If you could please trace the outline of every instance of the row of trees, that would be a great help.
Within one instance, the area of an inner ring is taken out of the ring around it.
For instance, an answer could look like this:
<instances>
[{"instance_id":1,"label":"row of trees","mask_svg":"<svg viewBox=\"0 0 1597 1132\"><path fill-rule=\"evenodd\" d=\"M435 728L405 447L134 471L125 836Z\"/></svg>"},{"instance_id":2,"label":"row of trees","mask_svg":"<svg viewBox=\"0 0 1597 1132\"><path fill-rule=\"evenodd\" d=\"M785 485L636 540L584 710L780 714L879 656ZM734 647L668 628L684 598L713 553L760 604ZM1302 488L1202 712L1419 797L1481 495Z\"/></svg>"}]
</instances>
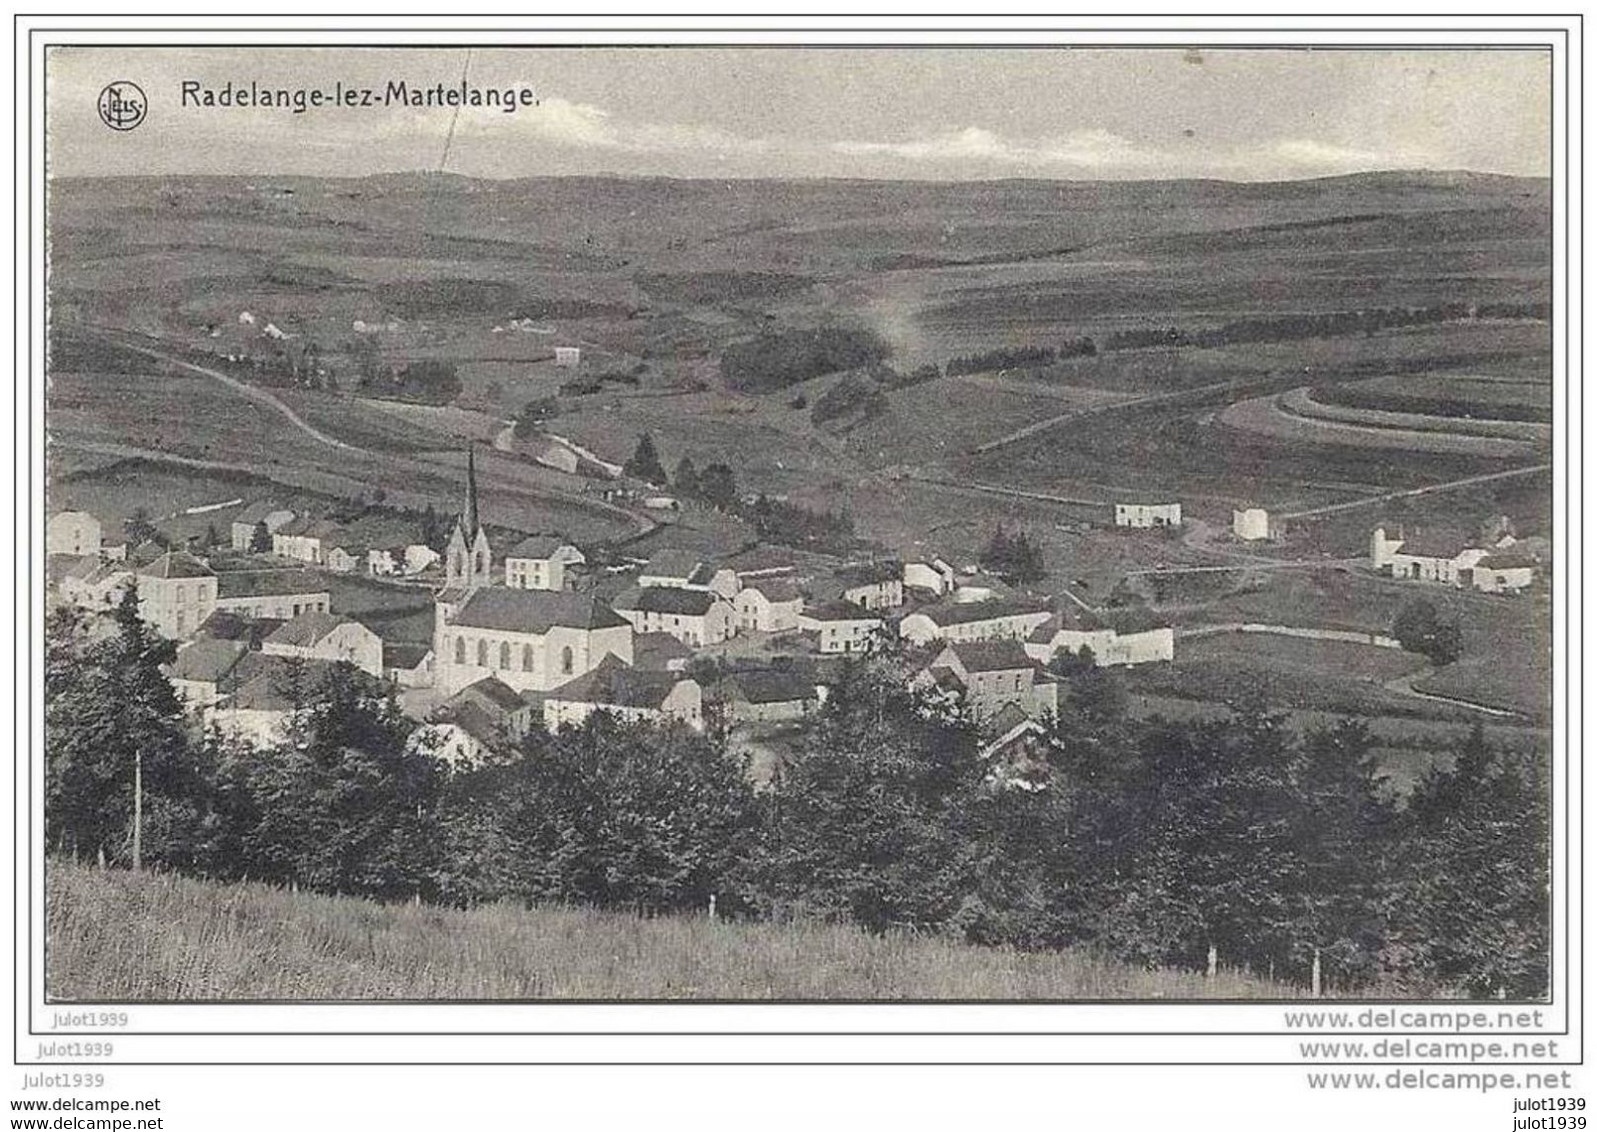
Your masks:
<instances>
[{"instance_id":1,"label":"row of trees","mask_svg":"<svg viewBox=\"0 0 1597 1132\"><path fill-rule=\"evenodd\" d=\"M1478 317L1539 317L1535 312L1546 309L1546 304L1500 304L1476 307L1464 302L1451 302L1429 306L1381 308L1351 311L1338 311L1236 320L1217 327L1200 330L1186 330L1173 327L1115 332L1104 342L1107 351L1157 346L1186 346L1209 347L1255 342L1269 342L1372 333L1388 329L1463 320Z\"/></svg>"},{"instance_id":2,"label":"row of trees","mask_svg":"<svg viewBox=\"0 0 1597 1132\"><path fill-rule=\"evenodd\" d=\"M48 626L46 836L52 851L128 860L134 757L143 760L145 861L219 878L253 877L334 893L468 905L489 900L568 901L655 913L699 911L713 894L725 913L750 918L814 917L1031 949L1087 946L1149 966L1201 967L1212 947L1224 962L1305 982L1315 951L1335 987L1541 996L1548 983L1547 793L1535 761L1492 751L1478 728L1399 805L1380 779L1369 731L1354 722L1300 735L1260 705L1239 705L1229 719L1192 723L1129 720L1114 677L1082 657L1061 660L1067 704L1026 765L1030 790L1000 785L963 708L911 688L891 661L863 661L848 669L767 790L756 791L719 736L595 716L581 728L532 733L518 748L486 765L450 774L411 738L411 724L351 669L306 692L303 715L283 744L248 752L190 730L158 666L172 655L126 605L103 627L60 613Z\"/></svg>"}]
</instances>

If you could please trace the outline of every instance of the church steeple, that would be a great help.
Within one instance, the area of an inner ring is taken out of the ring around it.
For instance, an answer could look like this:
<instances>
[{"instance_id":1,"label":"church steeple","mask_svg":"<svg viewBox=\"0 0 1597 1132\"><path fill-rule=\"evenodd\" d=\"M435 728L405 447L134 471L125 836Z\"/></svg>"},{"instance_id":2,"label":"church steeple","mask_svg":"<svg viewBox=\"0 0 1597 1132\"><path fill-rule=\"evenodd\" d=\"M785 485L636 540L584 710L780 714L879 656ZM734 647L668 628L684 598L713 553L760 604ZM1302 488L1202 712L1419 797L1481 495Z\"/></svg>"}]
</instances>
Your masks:
<instances>
[{"instance_id":1,"label":"church steeple","mask_svg":"<svg viewBox=\"0 0 1597 1132\"><path fill-rule=\"evenodd\" d=\"M461 517L461 523L468 541L474 541L480 528L480 522L474 460L474 444L468 447L467 481L464 505Z\"/></svg>"}]
</instances>

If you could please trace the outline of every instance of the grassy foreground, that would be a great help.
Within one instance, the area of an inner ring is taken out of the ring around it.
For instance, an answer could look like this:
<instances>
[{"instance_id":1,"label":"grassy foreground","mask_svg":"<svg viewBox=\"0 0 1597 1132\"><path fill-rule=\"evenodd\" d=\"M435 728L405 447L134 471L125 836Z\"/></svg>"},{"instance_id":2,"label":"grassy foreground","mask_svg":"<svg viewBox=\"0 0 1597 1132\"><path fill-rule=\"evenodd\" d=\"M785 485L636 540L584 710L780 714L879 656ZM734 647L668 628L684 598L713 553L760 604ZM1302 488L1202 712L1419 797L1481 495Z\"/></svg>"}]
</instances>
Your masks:
<instances>
[{"instance_id":1,"label":"grassy foreground","mask_svg":"<svg viewBox=\"0 0 1597 1132\"><path fill-rule=\"evenodd\" d=\"M49 865L46 978L50 999L79 1001L453 999L977 999L1290 998L1303 991L1225 971L1211 981L1192 973L1142 970L1079 952L1027 954L907 936L874 937L848 927L813 924L742 924L698 918L645 919L588 909L499 905L462 911L295 893L253 883L225 885L161 874L108 871L53 860Z\"/></svg>"}]
</instances>

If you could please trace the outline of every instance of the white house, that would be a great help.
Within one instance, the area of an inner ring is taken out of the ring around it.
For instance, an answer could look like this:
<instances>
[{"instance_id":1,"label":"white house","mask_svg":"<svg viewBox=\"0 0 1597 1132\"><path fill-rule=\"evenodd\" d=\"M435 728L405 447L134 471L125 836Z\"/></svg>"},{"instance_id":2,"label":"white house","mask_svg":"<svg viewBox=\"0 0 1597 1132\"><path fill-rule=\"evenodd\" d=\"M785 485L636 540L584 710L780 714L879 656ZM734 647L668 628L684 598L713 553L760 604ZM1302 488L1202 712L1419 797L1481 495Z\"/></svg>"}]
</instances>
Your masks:
<instances>
[{"instance_id":1,"label":"white house","mask_svg":"<svg viewBox=\"0 0 1597 1132\"><path fill-rule=\"evenodd\" d=\"M487 677L462 688L436 709L425 724L414 733L410 741L413 749L424 750L456 769L479 765L489 753L510 751L532 729L535 710L517 691L495 677Z\"/></svg>"},{"instance_id":2,"label":"white house","mask_svg":"<svg viewBox=\"0 0 1597 1132\"><path fill-rule=\"evenodd\" d=\"M1008 638L1025 641L1038 626L1048 621L1054 614L1050 603L1021 599L995 599L983 601L968 602L949 600L917 610L905 616L899 624L899 636L915 645L925 645L934 641L964 642Z\"/></svg>"},{"instance_id":3,"label":"white house","mask_svg":"<svg viewBox=\"0 0 1597 1132\"><path fill-rule=\"evenodd\" d=\"M1123 666L1172 660L1174 653L1174 632L1171 627L1137 611L1107 611L1093 613L1068 605L1034 630L1025 643L1025 652L1038 662L1047 663L1063 650L1078 654L1085 647L1090 649L1097 667Z\"/></svg>"},{"instance_id":4,"label":"white house","mask_svg":"<svg viewBox=\"0 0 1597 1132\"><path fill-rule=\"evenodd\" d=\"M1459 586L1470 582L1468 573L1482 560L1490 556L1490 551L1480 548L1461 547L1458 541L1446 537L1421 534L1406 538L1389 539L1384 528L1375 528L1371 538L1371 565L1377 571L1387 573L1394 578Z\"/></svg>"},{"instance_id":5,"label":"white house","mask_svg":"<svg viewBox=\"0 0 1597 1132\"><path fill-rule=\"evenodd\" d=\"M341 525L329 520L304 517L285 524L272 534L272 554L316 565L324 564L327 550L345 537Z\"/></svg>"},{"instance_id":6,"label":"white house","mask_svg":"<svg viewBox=\"0 0 1597 1132\"><path fill-rule=\"evenodd\" d=\"M432 687L434 682L434 657L431 646L423 643L386 641L382 641L382 665L384 678L401 688L413 688Z\"/></svg>"},{"instance_id":7,"label":"white house","mask_svg":"<svg viewBox=\"0 0 1597 1132\"><path fill-rule=\"evenodd\" d=\"M435 686L447 696L487 676L495 676L519 691L547 691L593 669L609 654L631 664L633 625L591 594L492 587L482 587L463 595L458 603L441 597L436 604L434 640Z\"/></svg>"},{"instance_id":8,"label":"white house","mask_svg":"<svg viewBox=\"0 0 1597 1132\"><path fill-rule=\"evenodd\" d=\"M354 573L363 568L367 562L368 551L366 547L348 542L340 542L326 547L324 551L325 566L330 570L339 573Z\"/></svg>"},{"instance_id":9,"label":"white house","mask_svg":"<svg viewBox=\"0 0 1597 1132\"><path fill-rule=\"evenodd\" d=\"M585 557L577 547L557 537L546 535L533 535L523 540L505 554L505 585L515 588L557 591L565 589L567 567L585 562Z\"/></svg>"},{"instance_id":10,"label":"white house","mask_svg":"<svg viewBox=\"0 0 1597 1132\"><path fill-rule=\"evenodd\" d=\"M852 603L837 601L806 610L799 618L799 628L816 634L819 651L826 653L859 653L869 651L884 631L885 624L882 618Z\"/></svg>"},{"instance_id":11,"label":"white house","mask_svg":"<svg viewBox=\"0 0 1597 1132\"><path fill-rule=\"evenodd\" d=\"M167 676L182 703L190 709L199 710L215 705L226 689L225 680L240 667L245 658L253 655L244 642L230 640L204 639L191 642L180 648L171 664L166 667Z\"/></svg>"},{"instance_id":12,"label":"white house","mask_svg":"<svg viewBox=\"0 0 1597 1132\"><path fill-rule=\"evenodd\" d=\"M1234 537L1243 541L1259 541L1271 538L1270 522L1268 512L1261 507L1248 507L1241 509L1234 509L1232 513L1233 533Z\"/></svg>"},{"instance_id":13,"label":"white house","mask_svg":"<svg viewBox=\"0 0 1597 1132\"><path fill-rule=\"evenodd\" d=\"M696 730L702 730L704 725L702 691L697 681L680 673L632 668L614 657L608 657L593 670L541 696L544 722L552 731L567 726L579 726L597 711L628 720L677 720Z\"/></svg>"},{"instance_id":14,"label":"white house","mask_svg":"<svg viewBox=\"0 0 1597 1132\"><path fill-rule=\"evenodd\" d=\"M218 574L214 609L252 618L271 618L287 620L309 611L327 612L331 605L330 594L325 585L313 572L296 568L272 570L229 570Z\"/></svg>"},{"instance_id":15,"label":"white house","mask_svg":"<svg viewBox=\"0 0 1597 1132\"><path fill-rule=\"evenodd\" d=\"M903 567L902 582L905 587L926 591L936 596L941 596L953 591L957 584L957 575L953 566L938 557L926 562L906 562Z\"/></svg>"},{"instance_id":16,"label":"white house","mask_svg":"<svg viewBox=\"0 0 1597 1132\"><path fill-rule=\"evenodd\" d=\"M81 511L62 511L51 515L46 522L45 537L46 555L65 554L84 556L100 556L102 543L102 526L98 519L90 513Z\"/></svg>"},{"instance_id":17,"label":"white house","mask_svg":"<svg viewBox=\"0 0 1597 1132\"><path fill-rule=\"evenodd\" d=\"M154 561L139 567L134 571L141 617L161 634L169 638L186 639L192 635L217 606L218 580L216 573L205 563L184 551L168 551Z\"/></svg>"},{"instance_id":18,"label":"white house","mask_svg":"<svg viewBox=\"0 0 1597 1132\"><path fill-rule=\"evenodd\" d=\"M870 610L894 609L904 603L902 570L900 565L894 562L851 564L839 567L834 572L834 577L841 588L840 596L842 600Z\"/></svg>"},{"instance_id":19,"label":"white house","mask_svg":"<svg viewBox=\"0 0 1597 1132\"><path fill-rule=\"evenodd\" d=\"M310 611L290 619L264 639L260 650L267 655L320 659L331 661L347 661L368 674L381 678L384 674L384 652L382 639L369 628L350 617L322 611Z\"/></svg>"},{"instance_id":20,"label":"white house","mask_svg":"<svg viewBox=\"0 0 1597 1132\"><path fill-rule=\"evenodd\" d=\"M1528 556L1505 554L1490 554L1475 563L1471 571L1471 581L1474 587L1485 592L1500 593L1517 593L1529 587L1534 581L1539 563Z\"/></svg>"},{"instance_id":21,"label":"white house","mask_svg":"<svg viewBox=\"0 0 1597 1132\"><path fill-rule=\"evenodd\" d=\"M555 356L554 363L558 368L573 368L580 365L581 355L580 347L564 346L556 346L554 352Z\"/></svg>"},{"instance_id":22,"label":"white house","mask_svg":"<svg viewBox=\"0 0 1597 1132\"><path fill-rule=\"evenodd\" d=\"M639 571L638 586L646 588L656 587L695 590L713 593L727 601L732 601L743 587L736 571L704 561L692 552L673 549L665 549L655 553Z\"/></svg>"},{"instance_id":23,"label":"white house","mask_svg":"<svg viewBox=\"0 0 1597 1132\"><path fill-rule=\"evenodd\" d=\"M239 552L249 552L257 530L263 523L269 540L271 536L295 519L295 512L267 502L257 502L248 505L231 520L230 543L232 549Z\"/></svg>"},{"instance_id":24,"label":"white house","mask_svg":"<svg viewBox=\"0 0 1597 1132\"><path fill-rule=\"evenodd\" d=\"M758 723L787 722L803 719L819 705L819 694L813 681L799 672L777 669L758 669L733 672L718 685L717 695L724 708L727 720L733 723Z\"/></svg>"},{"instance_id":25,"label":"white house","mask_svg":"<svg viewBox=\"0 0 1597 1132\"><path fill-rule=\"evenodd\" d=\"M783 577L747 579L733 602L739 631L782 632L797 629L804 604L802 595L794 581Z\"/></svg>"},{"instance_id":26,"label":"white house","mask_svg":"<svg viewBox=\"0 0 1597 1132\"><path fill-rule=\"evenodd\" d=\"M662 586L633 588L617 597L613 604L614 611L628 621L637 633L666 632L694 649L721 643L735 634L733 606L708 590L694 590Z\"/></svg>"},{"instance_id":27,"label":"white house","mask_svg":"<svg viewBox=\"0 0 1597 1132\"><path fill-rule=\"evenodd\" d=\"M1114 518L1116 526L1139 528L1166 527L1180 526L1182 522L1180 502L1154 504L1132 503L1118 503L1114 505Z\"/></svg>"}]
</instances>

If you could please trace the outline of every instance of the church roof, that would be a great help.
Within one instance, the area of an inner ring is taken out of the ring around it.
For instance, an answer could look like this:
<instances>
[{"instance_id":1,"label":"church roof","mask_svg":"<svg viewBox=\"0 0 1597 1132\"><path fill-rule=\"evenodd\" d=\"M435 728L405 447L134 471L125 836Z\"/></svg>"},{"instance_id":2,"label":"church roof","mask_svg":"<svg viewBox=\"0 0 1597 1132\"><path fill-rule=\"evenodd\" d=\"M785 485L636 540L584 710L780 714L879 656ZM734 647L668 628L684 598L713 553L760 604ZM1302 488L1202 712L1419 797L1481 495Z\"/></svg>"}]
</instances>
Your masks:
<instances>
[{"instance_id":1,"label":"church roof","mask_svg":"<svg viewBox=\"0 0 1597 1132\"><path fill-rule=\"evenodd\" d=\"M591 594L530 590L502 587L486 587L473 592L451 621L453 626L513 632L541 634L556 626L579 629L597 629L628 626L628 622Z\"/></svg>"}]
</instances>

